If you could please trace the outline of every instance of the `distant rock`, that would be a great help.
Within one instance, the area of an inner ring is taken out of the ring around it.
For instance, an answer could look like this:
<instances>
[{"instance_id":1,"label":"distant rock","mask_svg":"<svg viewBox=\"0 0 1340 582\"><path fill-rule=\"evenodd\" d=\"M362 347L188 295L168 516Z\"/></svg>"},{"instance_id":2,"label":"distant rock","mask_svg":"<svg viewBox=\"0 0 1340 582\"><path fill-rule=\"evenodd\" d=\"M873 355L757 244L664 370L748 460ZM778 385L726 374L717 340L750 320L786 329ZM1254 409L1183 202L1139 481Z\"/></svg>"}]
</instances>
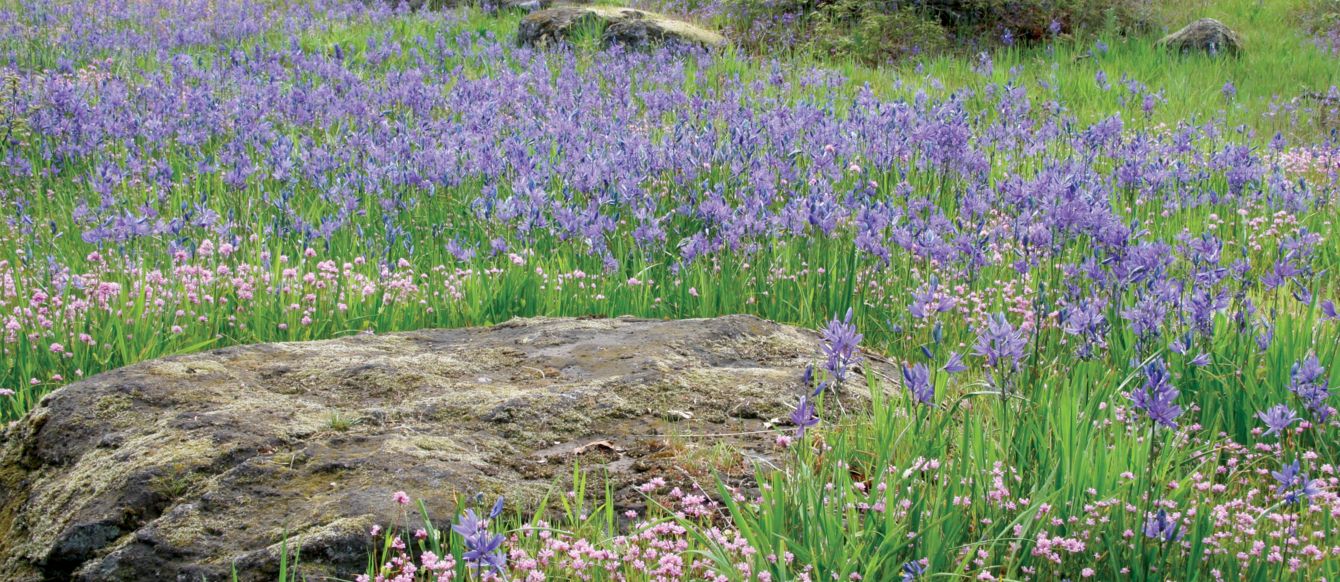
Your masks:
<instances>
[{"instance_id":1,"label":"distant rock","mask_svg":"<svg viewBox=\"0 0 1340 582\"><path fill-rule=\"evenodd\" d=\"M553 4L552 0L503 0L497 4L498 11L520 11L533 12L547 8Z\"/></svg>"},{"instance_id":2,"label":"distant rock","mask_svg":"<svg viewBox=\"0 0 1340 582\"><path fill-rule=\"evenodd\" d=\"M517 40L521 46L545 46L568 40L582 33L599 34L603 46L618 45L638 47L660 44L675 44L714 47L726 45L726 39L717 33L683 21L673 19L654 13L628 8L585 6L556 6L529 15L522 19L518 27Z\"/></svg>"},{"instance_id":3,"label":"distant rock","mask_svg":"<svg viewBox=\"0 0 1340 582\"><path fill-rule=\"evenodd\" d=\"M1157 41L1156 46L1166 48L1184 54L1195 52L1236 55L1242 50L1242 41L1234 31L1222 23L1212 18L1202 18L1173 33Z\"/></svg>"},{"instance_id":4,"label":"distant rock","mask_svg":"<svg viewBox=\"0 0 1340 582\"><path fill-rule=\"evenodd\" d=\"M527 12L534 12L550 8L555 6L576 5L582 5L589 4L592 0L499 0L493 6L500 12L518 11ZM486 4L489 0L485 0Z\"/></svg>"},{"instance_id":5,"label":"distant rock","mask_svg":"<svg viewBox=\"0 0 1340 582\"><path fill-rule=\"evenodd\" d=\"M507 495L510 508L533 509L555 481L570 473L577 455L596 481L607 478L617 503L639 503L634 487L656 475L673 481L682 460L667 451L658 431L705 434L748 433L730 438L743 454L767 459L774 452L766 421L788 416L800 393L803 368L820 357L818 334L745 315L702 320L590 319L516 319L493 327L359 336L328 341L242 346L145 362L88 378L46 395L32 412L0 432L0 579L8 582L229 581L234 564L243 582L274 581L279 544L285 533L301 548L302 573L313 582L331 576L350 581L365 568L372 525L388 526L399 512L390 496L401 489L424 502L439 526L452 515L457 494L467 497ZM869 401L864 382L856 382L839 397L848 409ZM886 379L898 371L869 354L866 363ZM738 478L749 479L742 463Z\"/></svg>"}]
</instances>

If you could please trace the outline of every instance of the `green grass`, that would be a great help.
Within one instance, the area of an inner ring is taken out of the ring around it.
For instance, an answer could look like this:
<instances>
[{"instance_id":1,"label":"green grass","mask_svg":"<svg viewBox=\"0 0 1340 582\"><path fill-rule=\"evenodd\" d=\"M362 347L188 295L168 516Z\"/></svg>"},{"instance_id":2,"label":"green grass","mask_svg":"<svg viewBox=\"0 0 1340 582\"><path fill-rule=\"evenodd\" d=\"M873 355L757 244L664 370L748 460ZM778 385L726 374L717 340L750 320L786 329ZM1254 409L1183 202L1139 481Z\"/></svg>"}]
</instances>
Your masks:
<instances>
[{"instance_id":1,"label":"green grass","mask_svg":"<svg viewBox=\"0 0 1340 582\"><path fill-rule=\"evenodd\" d=\"M1317 104L1298 97L1340 85L1340 71L1335 58L1318 49L1306 33L1302 18L1317 2L1310 0L1196 0L1154 3L1154 22L1163 24L1149 33L1125 35L1109 29L1076 37L1065 35L1048 42L995 48L990 51L995 73L986 77L975 69L975 55L954 53L909 59L892 67L872 68L847 59L812 58L801 54L792 63L834 67L852 80L854 87L867 82L879 97L895 98L920 88L937 97L968 88L979 93L985 85L1011 80L1052 99L1084 124L1120 112L1132 127L1174 126L1181 122L1222 118L1231 126L1244 124L1267 139L1279 131L1290 139L1308 141L1340 129L1340 118L1317 119L1305 112L1295 115L1285 108L1315 109ZM1155 40L1201 17L1217 18L1242 36L1246 49L1240 58L1173 55L1154 47ZM1146 116L1118 80L1125 77L1143 84L1163 97L1152 115ZM1104 92L1094 81L1099 70L1105 72L1113 88ZM1224 84L1232 82L1238 95L1230 101L1223 95ZM740 68L760 76L767 69L745 65ZM1095 48L1100 41L1109 47L1105 53Z\"/></svg>"},{"instance_id":2,"label":"green grass","mask_svg":"<svg viewBox=\"0 0 1340 582\"><path fill-rule=\"evenodd\" d=\"M515 316L588 314L699 317L744 312L815 328L856 300L870 308L857 310L871 344L893 352L915 349L925 339L891 333L891 325L905 320L899 294L915 287L911 274L918 265L905 257L879 273L859 261L848 240L767 248L753 258L721 256L719 268L695 266L682 275L670 272L675 250L652 255L630 246L620 237L611 252L630 261L623 275L683 284L635 288L607 280L603 300L541 293L541 277L526 272L537 266L547 273L600 272L600 262L551 239L536 240L529 267L463 283L474 302L429 312L379 296L349 302L350 309L306 327L284 307L302 295L282 295L248 307L245 327L219 316L179 337L163 333L181 319L138 301L121 316L98 313L76 331L101 333L106 338L96 350L73 346L74 358L57 358L21 336L5 371L6 383L21 390L4 412L8 419L29 409L58 372L69 382L81 371L86 375L164 355L244 343L317 339L368 330L384 331L493 323ZM1201 14L1219 16L1249 39L1245 58L1172 57L1153 50L1154 36L1125 39L1104 35L1109 51L1075 62L1073 56L1090 52L1094 39L1057 41L1052 48L1038 46L995 52L993 75L983 76L964 58L942 57L880 70L845 63L830 63L849 80L833 90L798 83L809 61L784 63L790 88L764 87L764 95L792 103L808 99L839 110L849 106L859 87L867 83L878 97L911 99L921 89L936 97L971 89L970 104L988 118L996 101L983 87L1010 79L1009 69L1019 66L1018 81L1035 89L1045 80L1064 115L1085 122L1121 111L1129 129L1218 117L1253 128L1258 144L1278 130L1307 143L1324 129L1316 115L1266 117L1272 95L1286 96L1339 84L1340 68L1298 34L1299 3L1238 1L1176 6L1184 12L1165 19L1179 22ZM392 217L409 221L420 241L458 236L467 241L487 241L500 233L469 218L468 200L485 185L468 179L451 195L437 197ZM296 39L305 50L330 52L337 43L349 53L351 66L365 61L366 39L386 33L395 39L431 38L442 24L413 17L356 25L336 23ZM233 193L215 175L171 193L166 207L193 204L205 193L218 213L236 215L245 231L263 233L277 220L255 190ZM32 268L30 260L48 254L77 273L94 270L76 233L36 228L0 248L0 259ZM729 50L703 68L687 65L685 90L692 93L753 84L769 77L771 64ZM22 179L6 175L0 182L25 196L30 215L65 217L90 194L87 184L73 184L63 177ZM1221 233L1242 240L1251 232L1241 219L1224 209L1205 206L1181 211L1164 221L1134 212L1157 237L1168 239L1189 228L1197 232L1213 212L1229 219ZM345 231L333 237L318 259L399 256L404 251L380 247L381 221L373 218L365 226L366 238ZM884 196L902 179L952 212L956 185L934 171L876 175ZM228 263L261 264L261 251L298 256L304 245L297 234L264 237ZM471 11L461 29L506 38L514 31L518 15L496 18ZM1118 102L1127 91L1117 81L1127 75L1165 97L1147 120L1137 99ZM120 245L115 252L140 257L150 266L165 267L164 239L144 240ZM299 188L293 203L295 215L318 221L325 209L315 189ZM421 270L455 261L438 244L420 246L413 262ZM20 67L54 68L53 54L31 47L17 52ZM153 60L112 57L112 71L133 77L137 70L162 66ZM465 78L477 78L504 64L474 57L461 62ZM1000 265L984 271L971 288L984 292L995 279L1015 279L1012 269ZM882 278L893 293L877 297L854 287L857 276ZM808 265L827 265L827 273L768 282L769 268L801 273ZM1314 232L1331 233L1329 212L1298 217ZM1332 272L1340 254L1330 239L1320 247L1320 267ZM288 40L272 34L242 44L244 51L254 42L286 47ZM71 175L95 172L96 160L74 160ZM577 58L578 70L589 75L599 59L586 53ZM1032 172L1022 159L1012 169L1002 165L992 174L999 181L1011 170ZM1231 103L1221 93L1224 81L1232 79L1239 93ZM1038 277L1054 288L1061 283L1060 273L1049 269ZM319 297L319 312L334 312L339 298ZM1115 87L1103 92L1093 82L1099 68ZM372 218L382 214L371 196L359 208ZM1045 118L1053 107L1034 98L1033 114ZM226 58L219 50L195 49L199 59ZM150 191L124 193L137 204L150 202ZM368 74L407 63L403 57L369 69ZM334 139L340 127L314 132L316 139ZM1205 180L1211 189L1227 190L1221 175ZM728 184L735 180L723 168L712 178ZM1258 265L1270 260L1270 248L1252 256ZM689 228L695 221L676 217L671 226ZM1334 284L1328 276L1314 292L1326 293ZM986 307L1000 310L1004 298L996 294ZM20 295L33 292L30 281L18 281ZM116 300L134 301L126 283ZM376 277L373 264L354 271ZM473 268L493 267L495 262L476 261ZM276 261L270 274L278 278L282 268ZM44 383L29 391L30 377ZM190 171L185 161L176 170Z\"/></svg>"}]
</instances>

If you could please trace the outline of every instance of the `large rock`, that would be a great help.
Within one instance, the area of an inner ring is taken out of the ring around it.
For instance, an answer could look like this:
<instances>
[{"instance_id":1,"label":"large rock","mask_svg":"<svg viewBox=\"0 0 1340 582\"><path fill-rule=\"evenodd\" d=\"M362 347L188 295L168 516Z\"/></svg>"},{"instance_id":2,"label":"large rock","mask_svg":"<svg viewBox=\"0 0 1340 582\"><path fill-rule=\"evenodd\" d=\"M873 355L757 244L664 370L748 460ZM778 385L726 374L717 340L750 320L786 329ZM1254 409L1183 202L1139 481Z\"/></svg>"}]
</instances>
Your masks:
<instances>
[{"instance_id":1,"label":"large rock","mask_svg":"<svg viewBox=\"0 0 1340 582\"><path fill-rule=\"evenodd\" d=\"M497 0L494 4L494 8L500 12L508 12L512 11L531 12L550 8L557 5L576 5L589 4L592 0Z\"/></svg>"},{"instance_id":2,"label":"large rock","mask_svg":"<svg viewBox=\"0 0 1340 582\"><path fill-rule=\"evenodd\" d=\"M1156 46L1174 50L1183 54L1198 52L1210 54L1226 54L1237 55L1242 49L1242 41L1234 31L1222 23L1212 18L1202 18L1173 33L1157 41Z\"/></svg>"},{"instance_id":3,"label":"large rock","mask_svg":"<svg viewBox=\"0 0 1340 582\"><path fill-rule=\"evenodd\" d=\"M710 47L722 46L727 42L720 34L683 21L676 20L654 13L628 8L567 5L550 8L528 15L518 25L517 40L521 46L544 46L570 40L576 35L599 33L603 46L619 45L638 47L656 44L674 44Z\"/></svg>"},{"instance_id":4,"label":"large rock","mask_svg":"<svg viewBox=\"0 0 1340 582\"><path fill-rule=\"evenodd\" d=\"M519 319L488 328L368 335L319 342L242 346L145 362L92 377L49 394L29 415L5 428L0 441L0 581L35 582L41 580L115 581L227 581L235 564L243 580L275 580L277 545L285 534L298 540L306 579L352 578L365 567L371 525L388 526L399 513L390 496L401 489L424 501L440 525L454 513L457 493L464 497L507 495L512 508L531 509L579 455L583 467L601 465L621 501L639 502L631 487L656 475L674 475L681 460L662 450L668 441L647 436L663 431L705 434L763 432L734 439L744 454L766 457L774 452L763 422L793 410L804 366L820 357L817 334L744 315L705 320ZM870 396L862 381L841 395L848 410ZM875 362L877 374L894 378L895 370Z\"/></svg>"},{"instance_id":5,"label":"large rock","mask_svg":"<svg viewBox=\"0 0 1340 582\"><path fill-rule=\"evenodd\" d=\"M496 5L496 10L500 12L516 11L533 12L553 6L553 0L500 0Z\"/></svg>"}]
</instances>

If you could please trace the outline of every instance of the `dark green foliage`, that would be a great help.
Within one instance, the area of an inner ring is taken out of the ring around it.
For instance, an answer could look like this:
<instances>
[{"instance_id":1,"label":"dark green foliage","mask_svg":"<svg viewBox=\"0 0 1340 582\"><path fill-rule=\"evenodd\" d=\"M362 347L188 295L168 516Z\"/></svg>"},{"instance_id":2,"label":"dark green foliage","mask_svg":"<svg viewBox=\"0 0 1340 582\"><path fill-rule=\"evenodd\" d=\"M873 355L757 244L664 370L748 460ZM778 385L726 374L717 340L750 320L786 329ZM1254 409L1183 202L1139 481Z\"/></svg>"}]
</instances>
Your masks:
<instances>
[{"instance_id":1,"label":"dark green foliage","mask_svg":"<svg viewBox=\"0 0 1340 582\"><path fill-rule=\"evenodd\" d=\"M1127 34L1151 29L1147 4L1129 0L922 0L906 2L887 0L742 0L727 6L723 17L748 48L773 51L783 46L797 52L827 57L843 57L870 64L881 64L921 55L953 51L967 53L1017 44L1046 42L1056 36L1085 37L1107 29Z\"/></svg>"}]
</instances>

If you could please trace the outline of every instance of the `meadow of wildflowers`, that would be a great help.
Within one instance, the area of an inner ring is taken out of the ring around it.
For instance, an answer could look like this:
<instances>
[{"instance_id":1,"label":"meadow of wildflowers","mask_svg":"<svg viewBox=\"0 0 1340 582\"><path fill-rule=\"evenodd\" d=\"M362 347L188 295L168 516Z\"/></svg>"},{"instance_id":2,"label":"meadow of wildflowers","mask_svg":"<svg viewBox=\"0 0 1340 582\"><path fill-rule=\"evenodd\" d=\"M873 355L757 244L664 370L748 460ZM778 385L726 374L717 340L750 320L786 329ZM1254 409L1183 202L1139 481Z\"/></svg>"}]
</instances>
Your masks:
<instances>
[{"instance_id":1,"label":"meadow of wildflowers","mask_svg":"<svg viewBox=\"0 0 1340 582\"><path fill-rule=\"evenodd\" d=\"M1064 50L1089 55L1082 62L1047 51L976 59L948 86L932 66L908 74L757 60L730 52L517 49L509 36L516 20L469 10L418 14L361 4L95 0L91 2L7 2L0 9L0 197L5 201L0 236L0 421L17 419L48 391L91 374L158 356L234 344L496 323L515 316L592 314L695 318L741 312L826 330L825 361L795 373L813 387L777 440L792 464L760 474L754 491L704 482L691 491L649 482L642 525L620 535L609 503L587 513L564 503L567 524L467 513L453 529L398 524L370 564L371 579L918 580L947 576L983 580L1334 580L1340 573L1337 420L1329 386L1337 361L1335 199L1340 181L1340 149L1330 132L1335 106L1285 104L1244 79L1215 79L1209 97L1224 109L1172 120L1181 96L1103 61L1104 40ZM871 411L823 411L825 393L869 385L878 396ZM856 366L864 356L899 362L901 378L875 378ZM1308 64L1328 57L1320 44L1294 37ZM1334 72L1312 88L1340 103Z\"/></svg>"}]
</instances>

